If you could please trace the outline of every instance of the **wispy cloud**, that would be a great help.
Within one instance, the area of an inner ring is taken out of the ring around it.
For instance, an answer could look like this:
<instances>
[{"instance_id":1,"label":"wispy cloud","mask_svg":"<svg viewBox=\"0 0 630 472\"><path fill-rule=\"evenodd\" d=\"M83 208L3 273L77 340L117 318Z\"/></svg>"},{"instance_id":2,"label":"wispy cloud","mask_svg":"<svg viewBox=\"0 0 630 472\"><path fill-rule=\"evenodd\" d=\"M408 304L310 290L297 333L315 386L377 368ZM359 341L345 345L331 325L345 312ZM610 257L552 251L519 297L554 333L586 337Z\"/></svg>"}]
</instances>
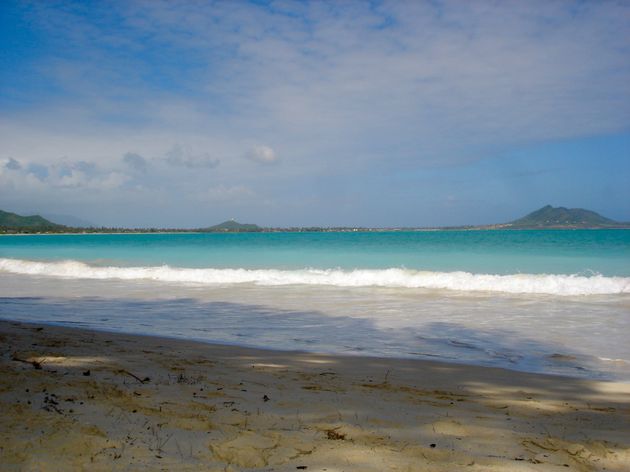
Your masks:
<instances>
[{"instance_id":1,"label":"wispy cloud","mask_svg":"<svg viewBox=\"0 0 630 472\"><path fill-rule=\"evenodd\" d=\"M70 162L85 162L147 188L180 188L171 182L174 176L189 179L190 199L210 183L231 182L227 188L242 186L280 202L284 183L301 181L297 194L306 201L323 180L341 177L366 179L432 169L467 166L521 146L626 132L630 127L629 5L624 2L498 2L490 1L272 2L268 4L235 1L206 3L159 0L86 5L81 2L60 5L44 2L14 6L12 13L23 18L46 44L35 56L6 69L0 79L6 92L0 100L0 157L47 168L50 173L20 171L54 187L65 178L56 176L64 155ZM82 186L103 180L104 175L90 175L89 169L72 168L64 181Z\"/></svg>"},{"instance_id":2,"label":"wispy cloud","mask_svg":"<svg viewBox=\"0 0 630 472\"><path fill-rule=\"evenodd\" d=\"M14 159L9 159L4 166L4 171L0 173L0 179L5 186L20 190L31 190L64 189L103 190L107 191L118 188L128 181L129 177L123 173L109 169L102 169L93 163L82 161L73 162L62 160L49 166L33 163L22 163Z\"/></svg>"},{"instance_id":3,"label":"wispy cloud","mask_svg":"<svg viewBox=\"0 0 630 472\"><path fill-rule=\"evenodd\" d=\"M279 158L273 149L267 146L261 145L257 145L250 149L244 154L246 158L261 164L274 164L278 162Z\"/></svg>"}]
</instances>

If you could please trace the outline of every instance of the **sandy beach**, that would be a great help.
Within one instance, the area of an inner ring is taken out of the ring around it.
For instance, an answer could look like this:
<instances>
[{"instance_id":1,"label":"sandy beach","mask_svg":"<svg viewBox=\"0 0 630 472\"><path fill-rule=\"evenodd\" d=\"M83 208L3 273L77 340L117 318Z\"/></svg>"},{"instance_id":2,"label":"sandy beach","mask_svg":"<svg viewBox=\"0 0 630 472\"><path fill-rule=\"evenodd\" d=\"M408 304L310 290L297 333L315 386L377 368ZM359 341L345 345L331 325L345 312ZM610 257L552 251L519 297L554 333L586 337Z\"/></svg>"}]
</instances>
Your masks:
<instances>
[{"instance_id":1,"label":"sandy beach","mask_svg":"<svg viewBox=\"0 0 630 472\"><path fill-rule=\"evenodd\" d=\"M1 368L0 385L0 462L3 470L46 471L81 470L354 471L453 471L630 470L630 384L596 382L553 376L527 374L500 369L407 360L331 356L292 352L280 352L4 321L0 323Z\"/></svg>"}]
</instances>

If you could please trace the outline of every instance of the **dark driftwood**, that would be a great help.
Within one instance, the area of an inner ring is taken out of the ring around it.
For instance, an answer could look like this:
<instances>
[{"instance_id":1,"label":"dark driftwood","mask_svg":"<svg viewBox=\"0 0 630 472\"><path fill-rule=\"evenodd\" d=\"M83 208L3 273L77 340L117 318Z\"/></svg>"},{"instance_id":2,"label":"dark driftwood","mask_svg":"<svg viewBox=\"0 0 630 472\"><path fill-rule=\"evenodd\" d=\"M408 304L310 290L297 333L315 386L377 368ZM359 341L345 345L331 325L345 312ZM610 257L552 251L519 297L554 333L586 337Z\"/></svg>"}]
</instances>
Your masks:
<instances>
[{"instance_id":1,"label":"dark driftwood","mask_svg":"<svg viewBox=\"0 0 630 472\"><path fill-rule=\"evenodd\" d=\"M139 382L144 384L145 383L150 381L150 378L148 377L144 377L143 379L128 371L123 369L124 370L119 370L118 373L125 374L130 376L137 380Z\"/></svg>"},{"instance_id":2,"label":"dark driftwood","mask_svg":"<svg viewBox=\"0 0 630 472\"><path fill-rule=\"evenodd\" d=\"M16 361L24 363L30 364L36 369L41 370L42 366L40 362L36 361L31 361L24 359L18 358L17 353L13 353L12 358L13 361Z\"/></svg>"}]
</instances>

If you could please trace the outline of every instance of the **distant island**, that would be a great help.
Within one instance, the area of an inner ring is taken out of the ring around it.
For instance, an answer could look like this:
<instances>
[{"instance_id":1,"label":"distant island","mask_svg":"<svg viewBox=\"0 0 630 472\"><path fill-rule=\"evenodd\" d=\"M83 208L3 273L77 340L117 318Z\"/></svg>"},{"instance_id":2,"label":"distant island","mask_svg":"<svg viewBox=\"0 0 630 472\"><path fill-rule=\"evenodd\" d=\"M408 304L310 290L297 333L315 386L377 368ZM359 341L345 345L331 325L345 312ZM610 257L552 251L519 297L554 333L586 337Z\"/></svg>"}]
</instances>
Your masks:
<instances>
[{"instance_id":1,"label":"distant island","mask_svg":"<svg viewBox=\"0 0 630 472\"><path fill-rule=\"evenodd\" d=\"M297 227L279 228L261 227L255 224L243 224L231 219L219 224L203 228L186 229L178 228L140 228L96 227L76 227L61 225L48 220L38 215L24 216L0 210L0 234L64 233L142 233L153 232L157 233L170 232L225 233L268 232L336 232L373 231L419 231L442 230L485 230L508 229L516 230L529 229L630 229L630 223L617 222L592 211L578 208L572 209L547 205L523 217L511 222L488 225L476 225L441 227L404 227L382 228L354 227Z\"/></svg>"},{"instance_id":2,"label":"distant island","mask_svg":"<svg viewBox=\"0 0 630 472\"><path fill-rule=\"evenodd\" d=\"M547 205L531 213L506 225L506 227L517 228L530 228L534 229L541 228L595 228L618 227L623 224L610 219L590 210L580 209L570 209L562 207L554 207Z\"/></svg>"},{"instance_id":3,"label":"distant island","mask_svg":"<svg viewBox=\"0 0 630 472\"><path fill-rule=\"evenodd\" d=\"M197 231L204 232L260 232L264 229L255 224L245 224L239 223L234 220L230 220L207 228L203 228Z\"/></svg>"}]
</instances>

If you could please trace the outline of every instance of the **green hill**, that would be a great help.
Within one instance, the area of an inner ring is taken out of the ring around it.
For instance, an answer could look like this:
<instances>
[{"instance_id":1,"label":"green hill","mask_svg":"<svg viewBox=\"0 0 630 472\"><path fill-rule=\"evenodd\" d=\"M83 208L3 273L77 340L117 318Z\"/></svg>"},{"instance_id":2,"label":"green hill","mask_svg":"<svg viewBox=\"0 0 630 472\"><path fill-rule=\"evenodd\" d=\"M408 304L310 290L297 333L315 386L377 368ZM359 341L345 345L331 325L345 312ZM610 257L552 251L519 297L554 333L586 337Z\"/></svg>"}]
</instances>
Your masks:
<instances>
[{"instance_id":1,"label":"green hill","mask_svg":"<svg viewBox=\"0 0 630 472\"><path fill-rule=\"evenodd\" d=\"M523 217L512 222L506 225L515 228L590 228L617 227L623 224L604 217L593 211L582 209L570 209L563 207L554 207L547 205Z\"/></svg>"},{"instance_id":2,"label":"green hill","mask_svg":"<svg viewBox=\"0 0 630 472\"><path fill-rule=\"evenodd\" d=\"M43 231L59 230L65 228L63 225L56 224L38 215L28 216L21 216L13 213L0 210L0 232L20 232Z\"/></svg>"},{"instance_id":3,"label":"green hill","mask_svg":"<svg viewBox=\"0 0 630 472\"><path fill-rule=\"evenodd\" d=\"M263 230L257 224L245 224L239 223L233 220L229 220L219 224L206 228L201 229L201 231L210 232L258 232Z\"/></svg>"}]
</instances>

